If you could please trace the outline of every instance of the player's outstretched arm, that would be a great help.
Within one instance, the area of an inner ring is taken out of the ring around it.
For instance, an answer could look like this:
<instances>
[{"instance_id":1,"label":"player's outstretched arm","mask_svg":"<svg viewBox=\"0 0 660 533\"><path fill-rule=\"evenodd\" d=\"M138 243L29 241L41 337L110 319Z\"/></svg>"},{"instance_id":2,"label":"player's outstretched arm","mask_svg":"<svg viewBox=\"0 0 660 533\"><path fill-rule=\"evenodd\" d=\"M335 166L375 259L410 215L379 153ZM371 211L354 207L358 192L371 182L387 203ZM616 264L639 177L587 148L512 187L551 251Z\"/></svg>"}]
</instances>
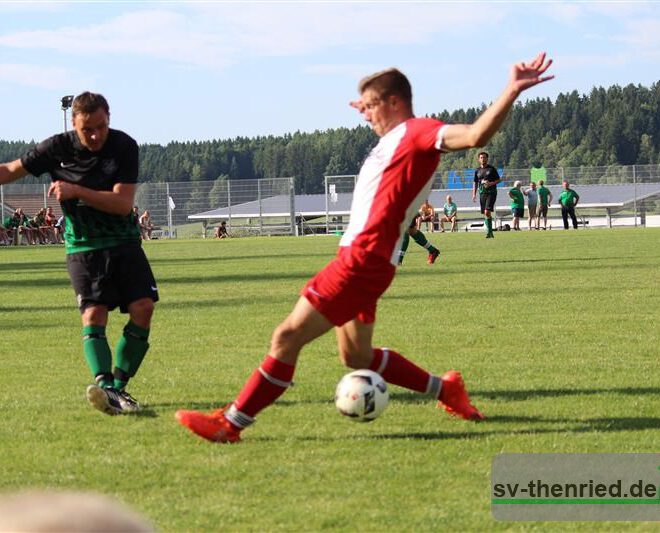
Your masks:
<instances>
[{"instance_id":1,"label":"player's outstretched arm","mask_svg":"<svg viewBox=\"0 0 660 533\"><path fill-rule=\"evenodd\" d=\"M474 123L469 125L459 124L448 126L444 132L443 141L443 148L450 150L457 150L485 146L502 124L515 101L522 92L534 86L554 78L554 75L544 75L552 64L552 59L546 59L546 52L541 52L531 61L527 63L523 62L517 63L511 67L509 81L505 89L501 94Z\"/></svg>"},{"instance_id":2,"label":"player's outstretched arm","mask_svg":"<svg viewBox=\"0 0 660 533\"><path fill-rule=\"evenodd\" d=\"M19 159L6 163L0 164L0 185L3 184L9 183L27 175L28 173L26 169L23 166L20 159Z\"/></svg>"}]
</instances>

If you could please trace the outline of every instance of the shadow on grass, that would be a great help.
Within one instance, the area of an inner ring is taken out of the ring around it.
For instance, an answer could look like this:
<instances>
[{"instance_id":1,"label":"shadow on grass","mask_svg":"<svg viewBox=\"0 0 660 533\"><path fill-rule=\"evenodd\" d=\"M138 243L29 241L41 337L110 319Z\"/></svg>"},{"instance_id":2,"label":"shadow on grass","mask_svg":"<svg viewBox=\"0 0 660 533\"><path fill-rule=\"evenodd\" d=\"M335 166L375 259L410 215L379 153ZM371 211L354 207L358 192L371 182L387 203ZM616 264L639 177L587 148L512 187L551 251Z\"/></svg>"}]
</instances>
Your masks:
<instances>
[{"instance_id":1,"label":"shadow on grass","mask_svg":"<svg viewBox=\"0 0 660 533\"><path fill-rule=\"evenodd\" d=\"M155 406L142 406L139 412L131 413L126 416L140 418L158 418L160 415L152 408Z\"/></svg>"},{"instance_id":2,"label":"shadow on grass","mask_svg":"<svg viewBox=\"0 0 660 533\"><path fill-rule=\"evenodd\" d=\"M167 257L150 258L151 265L170 264L187 264L216 263L226 261L233 261L248 260L252 263L255 259L255 255L232 255L221 256L197 257L198 256L186 257ZM315 257L327 257L329 262L334 257L334 253L308 253L304 251L291 253L287 251L286 256L287 258L299 256L304 258ZM265 255L259 254L258 259L266 259L283 260L283 254L267 254Z\"/></svg>"},{"instance_id":3,"label":"shadow on grass","mask_svg":"<svg viewBox=\"0 0 660 533\"><path fill-rule=\"evenodd\" d=\"M514 422L530 422L538 424L549 423L561 423L561 427L554 428L542 427L531 427L525 428L462 432L427 432L388 434L373 435L374 438L388 440L405 439L438 440L477 439L501 435L531 435L557 433L617 432L622 431L642 431L650 429L660 429L660 418L641 417L635 418L630 417L622 418L595 418L579 420L552 419L528 417L505 417L490 417L478 424L481 426L488 426L502 422L508 424Z\"/></svg>"},{"instance_id":4,"label":"shadow on grass","mask_svg":"<svg viewBox=\"0 0 660 533\"><path fill-rule=\"evenodd\" d=\"M491 399L502 399L510 401L522 401L537 398L548 398L570 396L608 394L641 395L660 395L660 387L620 387L616 388L605 388L571 389L567 388L559 389L540 389L516 390L470 391L471 397L481 397Z\"/></svg>"},{"instance_id":5,"label":"shadow on grass","mask_svg":"<svg viewBox=\"0 0 660 533\"><path fill-rule=\"evenodd\" d=\"M472 398L481 398L494 400L499 399L510 401L523 401L538 398L555 398L559 397L589 395L610 394L633 395L637 396L650 395L660 395L660 387L621 387L617 388L599 388L577 389L578 388L544 389L502 390L470 390L469 393ZM429 401L428 397L418 393L405 391L390 393L390 398L395 401L406 403L425 403Z\"/></svg>"}]
</instances>

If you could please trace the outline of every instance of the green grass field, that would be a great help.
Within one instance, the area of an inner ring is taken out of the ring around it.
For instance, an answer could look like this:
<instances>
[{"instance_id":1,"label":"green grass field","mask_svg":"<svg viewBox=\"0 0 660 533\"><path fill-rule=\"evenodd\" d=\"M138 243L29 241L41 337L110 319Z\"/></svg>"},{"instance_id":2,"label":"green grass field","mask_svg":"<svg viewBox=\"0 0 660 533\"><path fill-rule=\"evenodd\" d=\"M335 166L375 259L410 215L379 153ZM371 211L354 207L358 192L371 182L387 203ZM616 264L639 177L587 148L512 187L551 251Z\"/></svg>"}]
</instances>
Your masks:
<instances>
[{"instance_id":1,"label":"green grass field","mask_svg":"<svg viewBox=\"0 0 660 533\"><path fill-rule=\"evenodd\" d=\"M355 424L336 413L333 402L335 384L346 371L338 362L332 333L306 347L295 377L296 386L261 415L238 446L214 445L194 437L173 421L176 408L211 409L231 400L265 353L272 330L291 308L303 283L333 256L339 239L331 237L153 241L144 245L159 283L161 297L153 322L150 352L129 390L146 406L140 416L108 417L92 409L84 399L85 386L92 382L82 356L79 320L61 248L0 248L2 370L0 374L0 492L49 487L99 491L121 499L149 518L160 531L385 530L584 529L649 529L649 523L495 523L490 513L490 471L492 458L500 452L657 452L660 439L660 375L658 368L660 289L660 230L656 229L595 230L505 233L490 241L480 233L428 235L443 250L439 264L427 266L422 250L412 242L406 262L379 306L375 345L392 347L438 374L453 367L462 371L476 405L490 418L479 425L455 419L436 409L433 402L392 386L390 407L372 424ZM113 313L108 331L112 344L117 339L126 318Z\"/></svg>"}]
</instances>

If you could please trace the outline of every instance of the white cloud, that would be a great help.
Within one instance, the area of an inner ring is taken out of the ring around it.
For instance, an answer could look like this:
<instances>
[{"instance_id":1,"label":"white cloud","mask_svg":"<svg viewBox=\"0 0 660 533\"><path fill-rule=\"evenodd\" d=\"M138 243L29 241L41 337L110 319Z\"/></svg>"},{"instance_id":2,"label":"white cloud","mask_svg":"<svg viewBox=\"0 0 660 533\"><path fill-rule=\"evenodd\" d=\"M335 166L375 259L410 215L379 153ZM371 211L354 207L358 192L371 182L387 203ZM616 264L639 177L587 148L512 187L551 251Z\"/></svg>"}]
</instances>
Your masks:
<instances>
[{"instance_id":1,"label":"white cloud","mask_svg":"<svg viewBox=\"0 0 660 533\"><path fill-rule=\"evenodd\" d=\"M649 52L660 52L660 19L642 19L631 21L626 24L627 34L620 34L615 37L615 40L631 44L642 49L636 49L640 52L644 51Z\"/></svg>"},{"instance_id":2,"label":"white cloud","mask_svg":"<svg viewBox=\"0 0 660 533\"><path fill-rule=\"evenodd\" d=\"M6 64L0 64L0 80L15 83L21 85L50 89L54 89L69 90L73 87L88 86L92 84L90 78L83 78L70 69L52 66L21 64Z\"/></svg>"},{"instance_id":3,"label":"white cloud","mask_svg":"<svg viewBox=\"0 0 660 533\"><path fill-rule=\"evenodd\" d=\"M250 3L194 4L175 4L168 8L127 12L109 20L97 24L60 27L51 29L0 34L0 46L24 49L53 50L62 53L81 55L111 54L150 57L186 65L222 68L249 57L303 55L338 47L347 47L358 51L363 47L374 45L421 44L429 42L434 35L442 34L462 37L474 28L474 5L434 3L414 3L408 4ZM504 16L502 6L480 5L479 16L495 26Z\"/></svg>"},{"instance_id":4,"label":"white cloud","mask_svg":"<svg viewBox=\"0 0 660 533\"><path fill-rule=\"evenodd\" d=\"M145 56L196 65L213 66L225 66L231 63L233 54L231 48L224 43L222 37L214 34L197 32L195 27L185 16L169 11L138 11L119 16L107 22L86 27L64 27L54 30L48 30L21 32L0 36L0 45L26 49L48 49L60 52L81 55L91 55L106 53L135 56Z\"/></svg>"}]
</instances>

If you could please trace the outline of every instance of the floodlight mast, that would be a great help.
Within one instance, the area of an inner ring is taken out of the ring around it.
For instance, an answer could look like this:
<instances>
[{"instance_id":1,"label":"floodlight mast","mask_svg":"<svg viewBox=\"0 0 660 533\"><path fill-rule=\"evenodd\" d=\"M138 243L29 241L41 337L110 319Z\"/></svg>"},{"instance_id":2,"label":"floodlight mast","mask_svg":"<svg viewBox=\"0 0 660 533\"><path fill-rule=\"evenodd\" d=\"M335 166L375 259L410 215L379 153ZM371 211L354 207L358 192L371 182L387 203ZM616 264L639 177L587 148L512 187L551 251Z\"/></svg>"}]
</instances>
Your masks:
<instances>
[{"instance_id":1,"label":"floodlight mast","mask_svg":"<svg viewBox=\"0 0 660 533\"><path fill-rule=\"evenodd\" d=\"M61 98L61 108L63 112L64 132L67 132L67 111L72 105L73 100L75 95L67 95Z\"/></svg>"}]
</instances>

